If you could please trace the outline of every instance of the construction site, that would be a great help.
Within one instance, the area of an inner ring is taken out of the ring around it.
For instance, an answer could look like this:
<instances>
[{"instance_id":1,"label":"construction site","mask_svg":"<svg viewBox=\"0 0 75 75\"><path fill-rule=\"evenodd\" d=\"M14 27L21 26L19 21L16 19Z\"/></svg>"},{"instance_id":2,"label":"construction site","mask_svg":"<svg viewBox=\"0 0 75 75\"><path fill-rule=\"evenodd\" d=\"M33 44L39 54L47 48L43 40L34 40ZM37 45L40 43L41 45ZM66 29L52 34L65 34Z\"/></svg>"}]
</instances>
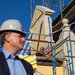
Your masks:
<instances>
[{"instance_id":1,"label":"construction site","mask_svg":"<svg viewBox=\"0 0 75 75\"><path fill-rule=\"evenodd\" d=\"M65 0L30 0L31 2L31 23L29 31L30 32L26 32L27 35L28 33L28 38L26 38L26 40L24 44L23 50L19 52L19 57L23 59L28 61L31 65L32 64L34 71L34 75L75 75L75 49L74 51L75 47L75 1L73 0L72 0L65 6L64 7ZM57 15L55 19L53 21L53 16L59 8L60 12L61 13L57 14Z\"/></svg>"}]
</instances>

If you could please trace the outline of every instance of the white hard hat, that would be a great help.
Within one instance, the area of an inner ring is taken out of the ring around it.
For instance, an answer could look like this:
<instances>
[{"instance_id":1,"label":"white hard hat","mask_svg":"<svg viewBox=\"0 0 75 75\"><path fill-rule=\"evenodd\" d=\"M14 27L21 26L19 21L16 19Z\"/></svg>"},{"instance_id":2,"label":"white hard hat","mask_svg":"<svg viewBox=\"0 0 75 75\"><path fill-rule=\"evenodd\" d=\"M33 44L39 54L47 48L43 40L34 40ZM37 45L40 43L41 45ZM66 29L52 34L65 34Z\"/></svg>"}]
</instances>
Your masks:
<instances>
[{"instance_id":1,"label":"white hard hat","mask_svg":"<svg viewBox=\"0 0 75 75\"><path fill-rule=\"evenodd\" d=\"M21 23L17 20L11 19L13 20L8 20L2 23L4 24L1 25L0 32L1 33L5 31L15 31L21 33L26 36L26 35L23 31L23 29Z\"/></svg>"}]
</instances>

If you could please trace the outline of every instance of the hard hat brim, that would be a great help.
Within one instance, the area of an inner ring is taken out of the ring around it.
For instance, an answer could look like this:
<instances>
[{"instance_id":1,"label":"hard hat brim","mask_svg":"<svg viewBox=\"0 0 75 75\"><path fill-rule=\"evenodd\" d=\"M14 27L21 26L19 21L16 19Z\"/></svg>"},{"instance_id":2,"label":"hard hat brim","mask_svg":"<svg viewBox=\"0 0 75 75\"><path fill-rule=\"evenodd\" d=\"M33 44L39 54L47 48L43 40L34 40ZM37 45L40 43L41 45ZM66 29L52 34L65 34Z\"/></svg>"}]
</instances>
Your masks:
<instances>
[{"instance_id":1,"label":"hard hat brim","mask_svg":"<svg viewBox=\"0 0 75 75\"><path fill-rule=\"evenodd\" d=\"M11 30L2 30L0 31L0 35L4 32L14 32L19 33L25 37L26 35L26 33L21 31Z\"/></svg>"}]
</instances>

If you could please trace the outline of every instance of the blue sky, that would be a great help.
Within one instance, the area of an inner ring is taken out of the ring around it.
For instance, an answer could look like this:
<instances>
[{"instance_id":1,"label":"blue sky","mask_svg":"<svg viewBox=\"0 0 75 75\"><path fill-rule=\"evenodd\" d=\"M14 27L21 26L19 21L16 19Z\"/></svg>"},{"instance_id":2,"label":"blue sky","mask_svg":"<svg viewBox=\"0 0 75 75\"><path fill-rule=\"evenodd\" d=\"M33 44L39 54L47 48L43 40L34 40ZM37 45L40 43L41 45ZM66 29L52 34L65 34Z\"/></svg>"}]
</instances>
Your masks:
<instances>
[{"instance_id":1,"label":"blue sky","mask_svg":"<svg viewBox=\"0 0 75 75\"><path fill-rule=\"evenodd\" d=\"M23 29L27 31L28 32L30 27L31 21L31 13L30 0L0 0L0 27L1 25L5 20L12 19L16 19L20 20L21 24L23 25ZM60 12L60 10L59 9L55 9L56 11L56 12L52 18L53 20L57 17ZM63 0L65 1L65 5L70 1L72 0ZM39 2L38 3L39 5Z\"/></svg>"},{"instance_id":2,"label":"blue sky","mask_svg":"<svg viewBox=\"0 0 75 75\"><path fill-rule=\"evenodd\" d=\"M30 0L0 0L0 24L1 26L2 22L8 19L16 19L20 20L20 21L23 26L24 30L29 31L30 26L31 22L31 11L30 7L31 9L30 4ZM59 11L60 12L57 8L56 11L57 9L56 14L53 16L53 19L55 19L55 16L58 16L56 15L60 13L57 13ZM72 1L71 0L68 0L65 2L67 5L68 1Z\"/></svg>"},{"instance_id":3,"label":"blue sky","mask_svg":"<svg viewBox=\"0 0 75 75\"><path fill-rule=\"evenodd\" d=\"M30 25L31 21L30 18L31 20L30 14L31 16L30 11L31 11L30 8L30 0L0 0L0 24L1 26L2 22L8 19L16 19L20 20L22 25L23 25L24 30L27 30L28 32Z\"/></svg>"}]
</instances>

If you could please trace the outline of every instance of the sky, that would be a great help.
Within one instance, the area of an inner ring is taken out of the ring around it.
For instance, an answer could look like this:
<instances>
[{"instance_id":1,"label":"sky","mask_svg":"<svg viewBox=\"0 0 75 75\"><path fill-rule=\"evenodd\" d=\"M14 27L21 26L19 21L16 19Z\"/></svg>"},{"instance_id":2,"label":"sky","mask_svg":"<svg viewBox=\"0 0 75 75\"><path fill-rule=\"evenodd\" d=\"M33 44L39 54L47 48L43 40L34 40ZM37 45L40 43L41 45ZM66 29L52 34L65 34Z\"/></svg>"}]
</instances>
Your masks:
<instances>
[{"instance_id":1,"label":"sky","mask_svg":"<svg viewBox=\"0 0 75 75\"><path fill-rule=\"evenodd\" d=\"M23 29L28 32L30 28L31 20L31 13L30 0L0 0L0 27L1 25L5 20L12 19L18 19L21 23L23 25ZM56 12L55 16L57 16L58 13ZM67 0L66 3L69 1L71 0ZM60 10L55 9L58 11ZM53 19L55 18L54 16ZM40 4L39 2L38 4ZM37 0L35 0L35 1L36 1Z\"/></svg>"},{"instance_id":2,"label":"sky","mask_svg":"<svg viewBox=\"0 0 75 75\"><path fill-rule=\"evenodd\" d=\"M30 5L31 7L30 0L0 0L0 27L1 25L5 20L12 19L18 19L21 23L23 27L24 31L30 32L29 31L31 23L31 9ZM52 20L53 20L59 15L60 11L59 9L55 9L56 11L56 12L52 18ZM70 1L72 0L63 0L65 1L65 5ZM38 4L40 4L39 1ZM35 1L36 1L37 0L35 0ZM54 0L54 1L55 1L56 0ZM36 4L37 4L37 3L36 2ZM27 35L27 37L28 37L28 36Z\"/></svg>"},{"instance_id":3,"label":"sky","mask_svg":"<svg viewBox=\"0 0 75 75\"><path fill-rule=\"evenodd\" d=\"M5 20L12 19L16 19L20 20L20 21L23 26L24 30L28 31L30 26L31 21L31 17L30 14L31 16L30 11L31 11L30 8L30 0L0 0L0 26Z\"/></svg>"}]
</instances>

